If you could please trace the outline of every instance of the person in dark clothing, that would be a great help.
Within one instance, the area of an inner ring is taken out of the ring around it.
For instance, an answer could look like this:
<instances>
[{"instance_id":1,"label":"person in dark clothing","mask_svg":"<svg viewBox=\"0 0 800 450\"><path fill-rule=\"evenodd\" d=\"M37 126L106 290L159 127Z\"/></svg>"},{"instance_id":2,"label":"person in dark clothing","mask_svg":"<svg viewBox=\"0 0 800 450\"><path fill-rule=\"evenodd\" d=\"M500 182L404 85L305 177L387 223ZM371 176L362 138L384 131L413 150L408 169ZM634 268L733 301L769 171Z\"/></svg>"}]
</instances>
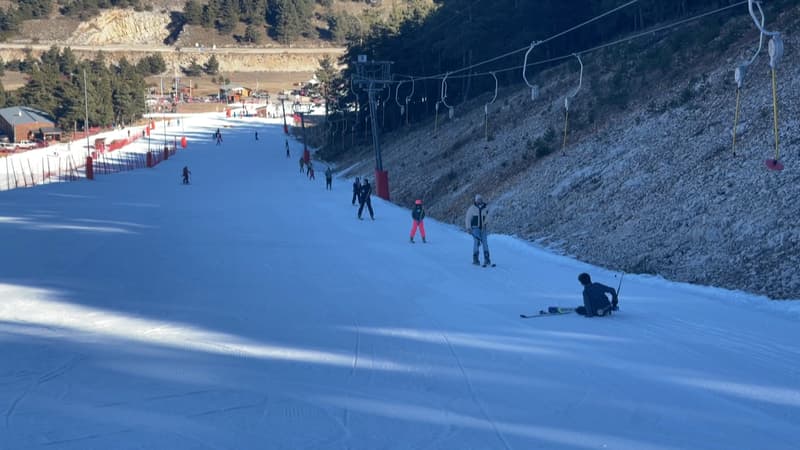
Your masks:
<instances>
[{"instance_id":1,"label":"person in dark clothing","mask_svg":"<svg viewBox=\"0 0 800 450\"><path fill-rule=\"evenodd\" d=\"M356 177L353 186L352 205L355 205L360 193L361 185L359 177Z\"/></svg>"},{"instance_id":2,"label":"person in dark clothing","mask_svg":"<svg viewBox=\"0 0 800 450\"><path fill-rule=\"evenodd\" d=\"M618 296L616 290L603 284L591 281L589 273L581 273L578 277L579 282L583 285L583 301L584 305L576 308L575 312L587 317L600 316L605 316L618 309ZM611 294L611 300L610 302L606 294Z\"/></svg>"},{"instance_id":3,"label":"person in dark clothing","mask_svg":"<svg viewBox=\"0 0 800 450\"><path fill-rule=\"evenodd\" d=\"M315 179L315 174L312 162L310 161L309 161L306 163L307 167L307 174L309 179Z\"/></svg>"},{"instance_id":4,"label":"person in dark clothing","mask_svg":"<svg viewBox=\"0 0 800 450\"><path fill-rule=\"evenodd\" d=\"M190 177L191 172L188 167L189 166L185 166L182 170L183 182L183 184L190 184L189 175Z\"/></svg>"},{"instance_id":5,"label":"person in dark clothing","mask_svg":"<svg viewBox=\"0 0 800 450\"><path fill-rule=\"evenodd\" d=\"M365 205L367 206L372 220L374 220L374 214L373 209L371 205L371 186L367 178L365 178L361 186L359 193L359 200L360 206L358 212L358 219L362 219L361 216Z\"/></svg>"},{"instance_id":6,"label":"person in dark clothing","mask_svg":"<svg viewBox=\"0 0 800 450\"><path fill-rule=\"evenodd\" d=\"M289 147L288 140L285 140L285 144L286 156L288 158L290 158L290 151Z\"/></svg>"},{"instance_id":7,"label":"person in dark clothing","mask_svg":"<svg viewBox=\"0 0 800 450\"><path fill-rule=\"evenodd\" d=\"M414 244L414 237L418 228L419 228L420 234L422 238L422 242L426 244L426 235L425 231L424 224L425 211L421 200L417 199L411 213L412 217L413 223L410 235L410 242Z\"/></svg>"},{"instance_id":8,"label":"person in dark clothing","mask_svg":"<svg viewBox=\"0 0 800 450\"><path fill-rule=\"evenodd\" d=\"M258 133L259 132L255 131L255 140L258 141L259 139Z\"/></svg>"},{"instance_id":9,"label":"person in dark clothing","mask_svg":"<svg viewBox=\"0 0 800 450\"><path fill-rule=\"evenodd\" d=\"M325 173L326 186L326 190L332 190L332 169L329 167L327 167Z\"/></svg>"},{"instance_id":10,"label":"person in dark clothing","mask_svg":"<svg viewBox=\"0 0 800 450\"><path fill-rule=\"evenodd\" d=\"M484 260L484 266L491 265L490 253L488 243L488 207L481 195L476 195L473 203L468 209L465 219L465 228L473 237L473 264L480 265L479 254L480 247L483 246Z\"/></svg>"}]
</instances>

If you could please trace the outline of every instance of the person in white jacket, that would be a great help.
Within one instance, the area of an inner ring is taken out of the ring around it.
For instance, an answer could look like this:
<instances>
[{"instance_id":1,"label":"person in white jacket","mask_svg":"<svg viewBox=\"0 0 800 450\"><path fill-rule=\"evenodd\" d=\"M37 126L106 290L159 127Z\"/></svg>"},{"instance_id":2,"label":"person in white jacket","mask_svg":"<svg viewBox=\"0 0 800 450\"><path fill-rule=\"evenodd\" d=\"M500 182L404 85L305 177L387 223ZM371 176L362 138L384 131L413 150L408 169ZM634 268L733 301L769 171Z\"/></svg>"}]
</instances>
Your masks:
<instances>
[{"instance_id":1,"label":"person in white jacket","mask_svg":"<svg viewBox=\"0 0 800 450\"><path fill-rule=\"evenodd\" d=\"M481 195L476 195L473 203L467 211L465 221L465 228L473 237L473 264L480 265L479 254L480 247L483 246L484 266L491 265L490 254L488 244L488 230L487 226L488 218L488 207Z\"/></svg>"}]
</instances>

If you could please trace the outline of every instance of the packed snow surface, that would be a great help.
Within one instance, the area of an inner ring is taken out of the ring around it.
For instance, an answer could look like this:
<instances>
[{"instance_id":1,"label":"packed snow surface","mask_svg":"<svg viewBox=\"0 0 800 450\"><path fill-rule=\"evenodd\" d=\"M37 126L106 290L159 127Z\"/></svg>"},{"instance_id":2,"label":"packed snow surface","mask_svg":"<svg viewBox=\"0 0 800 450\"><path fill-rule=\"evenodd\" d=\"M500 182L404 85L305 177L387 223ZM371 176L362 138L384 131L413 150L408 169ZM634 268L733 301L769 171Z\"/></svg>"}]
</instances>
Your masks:
<instances>
[{"instance_id":1,"label":"packed snow surface","mask_svg":"<svg viewBox=\"0 0 800 450\"><path fill-rule=\"evenodd\" d=\"M577 306L581 300L578 272L588 271L597 280L618 288L621 275L554 254L510 236L489 236L495 269L471 265L471 236L453 226L426 219L428 243L409 243L410 210L373 197L376 219L359 221L351 201L351 179L334 178L332 191L325 190L324 162L316 162L316 180L299 173L302 144L290 139L291 157L286 158L280 120L228 118L214 114L185 119L180 127L170 126L164 139L187 136L188 148L154 168L99 176L93 181L49 184L0 192L0 362L0 448L5 449L605 449L796 449L800 440L800 309L795 302L780 302L715 288L701 288L628 273L622 280L620 311L611 317L589 319L575 315L520 319L550 305ZM191 168L192 185L180 185L180 169ZM225 141L218 147L210 136L220 127Z\"/></svg>"}]
</instances>

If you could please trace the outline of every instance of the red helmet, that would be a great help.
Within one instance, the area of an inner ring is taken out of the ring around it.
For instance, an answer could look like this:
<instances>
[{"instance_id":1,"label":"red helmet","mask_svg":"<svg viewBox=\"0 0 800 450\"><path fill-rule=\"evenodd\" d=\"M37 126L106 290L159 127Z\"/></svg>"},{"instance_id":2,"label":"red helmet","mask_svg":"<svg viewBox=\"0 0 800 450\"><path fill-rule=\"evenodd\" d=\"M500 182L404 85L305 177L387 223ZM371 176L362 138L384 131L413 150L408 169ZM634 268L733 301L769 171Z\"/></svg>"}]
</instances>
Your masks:
<instances>
[{"instance_id":1,"label":"red helmet","mask_svg":"<svg viewBox=\"0 0 800 450\"><path fill-rule=\"evenodd\" d=\"M416 205L422 205L422 200L418 199L415 202Z\"/></svg>"}]
</instances>

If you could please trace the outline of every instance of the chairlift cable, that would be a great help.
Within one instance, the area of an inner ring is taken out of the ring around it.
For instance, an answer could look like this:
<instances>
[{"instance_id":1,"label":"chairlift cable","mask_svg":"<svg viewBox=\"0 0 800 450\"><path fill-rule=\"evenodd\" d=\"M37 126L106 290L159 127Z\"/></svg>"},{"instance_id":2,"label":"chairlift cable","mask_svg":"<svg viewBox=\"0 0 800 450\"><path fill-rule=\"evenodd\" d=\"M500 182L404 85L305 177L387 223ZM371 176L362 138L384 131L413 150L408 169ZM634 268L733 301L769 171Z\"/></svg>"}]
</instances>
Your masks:
<instances>
[{"instance_id":1,"label":"chairlift cable","mask_svg":"<svg viewBox=\"0 0 800 450\"><path fill-rule=\"evenodd\" d=\"M565 35L621 10L638 2L640 0L631 0L626 3L603 13L590 19L544 39L539 43L543 44ZM527 46L489 59L460 68L449 72L451 74L465 71L496 61L521 52L529 50L529 46ZM447 74L438 74L416 78L421 80L438 79Z\"/></svg>"},{"instance_id":2,"label":"chairlift cable","mask_svg":"<svg viewBox=\"0 0 800 450\"><path fill-rule=\"evenodd\" d=\"M579 51L580 54L586 54L624 43L646 36L663 31L731 9L745 4L749 0L743 0L737 3L723 7L665 25L644 31L613 41ZM574 53L570 53L559 56L533 62L529 63L528 66L542 65L568 59L572 57ZM495 73L501 73L523 69L523 65L515 65L515 66L494 70ZM468 76L473 76L488 75L490 72L475 73L467 75L457 75L453 76L451 71L450 79L455 79L464 78ZM431 77L432 80L439 77ZM419 79L429 79L427 78L416 78Z\"/></svg>"}]
</instances>

